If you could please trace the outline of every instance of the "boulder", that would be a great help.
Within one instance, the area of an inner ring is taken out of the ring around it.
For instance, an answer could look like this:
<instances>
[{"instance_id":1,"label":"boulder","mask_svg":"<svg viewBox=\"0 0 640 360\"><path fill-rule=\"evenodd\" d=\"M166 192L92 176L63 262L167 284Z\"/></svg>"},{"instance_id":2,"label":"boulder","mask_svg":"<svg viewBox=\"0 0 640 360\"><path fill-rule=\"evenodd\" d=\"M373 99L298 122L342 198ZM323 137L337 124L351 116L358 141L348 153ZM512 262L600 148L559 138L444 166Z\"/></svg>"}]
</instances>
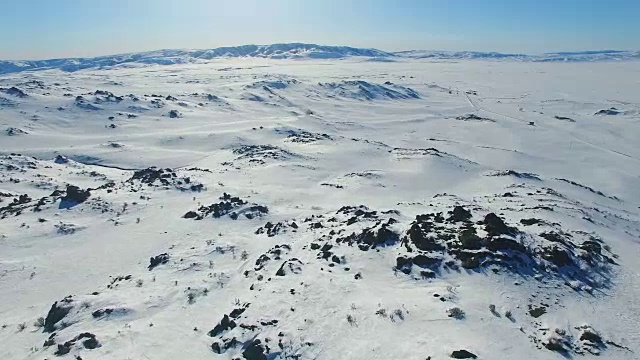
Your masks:
<instances>
[{"instance_id":1,"label":"boulder","mask_svg":"<svg viewBox=\"0 0 640 360\"><path fill-rule=\"evenodd\" d=\"M217 336L225 331L230 330L236 327L236 325L235 321L231 320L229 316L225 314L221 320L208 334L211 338Z\"/></svg>"},{"instance_id":2,"label":"boulder","mask_svg":"<svg viewBox=\"0 0 640 360\"><path fill-rule=\"evenodd\" d=\"M470 212L463 207L461 206L455 206L448 220L452 222L465 222L470 220L472 216Z\"/></svg>"},{"instance_id":3,"label":"boulder","mask_svg":"<svg viewBox=\"0 0 640 360\"><path fill-rule=\"evenodd\" d=\"M166 264L169 260L169 256L166 252L162 254L158 255L150 258L150 264L148 267L149 270L151 270L158 266L162 264Z\"/></svg>"},{"instance_id":4,"label":"boulder","mask_svg":"<svg viewBox=\"0 0 640 360\"><path fill-rule=\"evenodd\" d=\"M65 317L70 312L73 307L71 304L73 300L69 297L68 297L59 302L55 302L51 307L45 319L44 328L43 326L45 332L53 332L55 329L55 325Z\"/></svg>"},{"instance_id":5,"label":"boulder","mask_svg":"<svg viewBox=\"0 0 640 360\"><path fill-rule=\"evenodd\" d=\"M91 194L89 190L83 190L77 186L71 185L67 185L66 191L66 195L61 199L64 201L79 203L81 203L85 201L89 198Z\"/></svg>"},{"instance_id":6,"label":"boulder","mask_svg":"<svg viewBox=\"0 0 640 360\"><path fill-rule=\"evenodd\" d=\"M543 249L542 256L545 260L549 261L559 267L573 265L573 262L570 256L566 251L561 249L557 246L548 247Z\"/></svg>"},{"instance_id":7,"label":"boulder","mask_svg":"<svg viewBox=\"0 0 640 360\"><path fill-rule=\"evenodd\" d=\"M242 354L245 359L250 360L267 360L267 357L265 353L265 349L262 345L260 339L256 339L248 345Z\"/></svg>"},{"instance_id":8,"label":"boulder","mask_svg":"<svg viewBox=\"0 0 640 360\"><path fill-rule=\"evenodd\" d=\"M476 359L477 357L478 356L466 350L462 349L463 350L458 350L451 352L453 353L449 356L452 358L459 359Z\"/></svg>"},{"instance_id":9,"label":"boulder","mask_svg":"<svg viewBox=\"0 0 640 360\"><path fill-rule=\"evenodd\" d=\"M504 222L500 217L493 213L490 213L485 216L483 223L485 224L485 229L489 236L510 235L516 234L517 229L507 226Z\"/></svg>"}]
</instances>

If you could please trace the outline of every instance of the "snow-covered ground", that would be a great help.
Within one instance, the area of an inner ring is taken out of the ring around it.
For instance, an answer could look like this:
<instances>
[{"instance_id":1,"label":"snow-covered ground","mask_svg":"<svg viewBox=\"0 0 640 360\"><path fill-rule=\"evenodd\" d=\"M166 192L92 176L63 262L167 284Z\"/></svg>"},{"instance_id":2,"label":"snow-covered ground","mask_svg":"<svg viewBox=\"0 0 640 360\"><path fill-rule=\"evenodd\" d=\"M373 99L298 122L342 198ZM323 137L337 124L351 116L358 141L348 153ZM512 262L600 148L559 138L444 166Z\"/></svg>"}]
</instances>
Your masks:
<instances>
[{"instance_id":1,"label":"snow-covered ground","mask_svg":"<svg viewBox=\"0 0 640 360\"><path fill-rule=\"evenodd\" d=\"M296 60L247 58L207 60L196 64L158 65L127 64L65 73L59 69L5 74L0 79L0 359L243 359L447 359L451 357L487 359L552 359L575 358L636 359L640 356L640 97L640 62L553 63L467 60L399 59L390 62L371 54L374 58Z\"/></svg>"}]
</instances>

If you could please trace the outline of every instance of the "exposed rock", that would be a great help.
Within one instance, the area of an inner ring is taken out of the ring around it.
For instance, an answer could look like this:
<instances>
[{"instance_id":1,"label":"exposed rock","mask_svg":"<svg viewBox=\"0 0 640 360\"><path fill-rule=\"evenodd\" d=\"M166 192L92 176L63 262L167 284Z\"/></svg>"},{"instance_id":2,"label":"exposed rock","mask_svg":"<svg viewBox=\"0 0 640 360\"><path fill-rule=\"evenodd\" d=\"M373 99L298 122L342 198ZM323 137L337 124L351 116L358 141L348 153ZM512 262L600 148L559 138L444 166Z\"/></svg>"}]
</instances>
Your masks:
<instances>
[{"instance_id":1,"label":"exposed rock","mask_svg":"<svg viewBox=\"0 0 640 360\"><path fill-rule=\"evenodd\" d=\"M298 224L294 221L289 222L279 222L275 224L268 222L262 227L258 228L255 232L255 234L261 234L266 233L268 237L272 237L282 233L285 233L292 229L291 231L296 232L298 228Z\"/></svg>"},{"instance_id":2,"label":"exposed rock","mask_svg":"<svg viewBox=\"0 0 640 360\"><path fill-rule=\"evenodd\" d=\"M57 155L54 161L57 164L67 164L69 161L70 160L66 157L62 155Z\"/></svg>"},{"instance_id":3,"label":"exposed rock","mask_svg":"<svg viewBox=\"0 0 640 360\"><path fill-rule=\"evenodd\" d=\"M478 116L474 114L466 114L468 115L460 116L456 117L456 120L467 121L476 121L495 122L495 120Z\"/></svg>"},{"instance_id":4,"label":"exposed rock","mask_svg":"<svg viewBox=\"0 0 640 360\"><path fill-rule=\"evenodd\" d=\"M213 329L209 331L208 335L211 337L214 337L219 335L224 332L232 329L236 327L237 326L235 322L236 321L231 320L229 316L225 314L221 320Z\"/></svg>"},{"instance_id":5,"label":"exposed rock","mask_svg":"<svg viewBox=\"0 0 640 360\"><path fill-rule=\"evenodd\" d=\"M65 344L59 344L57 345L57 349L54 353L54 355L59 356L65 355L69 353L71 349L71 345L73 344L63 343Z\"/></svg>"},{"instance_id":6,"label":"exposed rock","mask_svg":"<svg viewBox=\"0 0 640 360\"><path fill-rule=\"evenodd\" d=\"M421 254L414 256L411 260L411 262L417 266L424 268L428 268L441 263L442 259Z\"/></svg>"},{"instance_id":7,"label":"exposed rock","mask_svg":"<svg viewBox=\"0 0 640 360\"><path fill-rule=\"evenodd\" d=\"M413 263L410 258L402 257L398 257L396 260L396 264L395 268L400 271L406 274L410 274Z\"/></svg>"},{"instance_id":8,"label":"exposed rock","mask_svg":"<svg viewBox=\"0 0 640 360\"><path fill-rule=\"evenodd\" d=\"M84 333L82 334L78 335L77 340L85 339L82 343L85 349L94 349L100 346L100 344L95 335L90 333Z\"/></svg>"},{"instance_id":9,"label":"exposed rock","mask_svg":"<svg viewBox=\"0 0 640 360\"><path fill-rule=\"evenodd\" d=\"M50 309L45 319L43 328L45 332L52 332L56 329L55 325L59 322L66 316L67 316L73 307L72 303L73 301L71 297L67 297L59 302L55 302Z\"/></svg>"},{"instance_id":10,"label":"exposed rock","mask_svg":"<svg viewBox=\"0 0 640 360\"><path fill-rule=\"evenodd\" d=\"M554 338L550 338L544 345L546 349L557 352L566 352L566 347L565 349L564 344L560 339Z\"/></svg>"},{"instance_id":11,"label":"exposed rock","mask_svg":"<svg viewBox=\"0 0 640 360\"><path fill-rule=\"evenodd\" d=\"M543 249L542 256L543 258L560 267L565 266L573 265L573 262L570 256L566 251L561 249L557 246L553 246L551 247L547 247Z\"/></svg>"},{"instance_id":12,"label":"exposed rock","mask_svg":"<svg viewBox=\"0 0 640 360\"><path fill-rule=\"evenodd\" d=\"M537 318L545 314L547 311L546 307L542 306L535 306L529 305L529 313L532 317Z\"/></svg>"},{"instance_id":13,"label":"exposed rock","mask_svg":"<svg viewBox=\"0 0 640 360\"><path fill-rule=\"evenodd\" d=\"M543 223L543 221L539 219L531 218L527 219L522 219L521 218L520 223L526 226L529 226L537 224Z\"/></svg>"},{"instance_id":14,"label":"exposed rock","mask_svg":"<svg viewBox=\"0 0 640 360\"><path fill-rule=\"evenodd\" d=\"M412 243L419 249L425 251L441 251L445 250L445 246L436 240L435 236L428 235L431 231L432 223L422 215L419 215L409 228L403 241Z\"/></svg>"},{"instance_id":15,"label":"exposed rock","mask_svg":"<svg viewBox=\"0 0 640 360\"><path fill-rule=\"evenodd\" d=\"M247 205L247 202L237 197L224 193L222 197L218 198L222 201L206 206L202 206L197 209L197 211L189 211L182 217L188 219L201 220L210 215L214 218L219 218L228 215L233 220L237 220L240 215L242 215L248 219L256 218L268 213L269 209L265 206L254 204Z\"/></svg>"},{"instance_id":16,"label":"exposed rock","mask_svg":"<svg viewBox=\"0 0 640 360\"><path fill-rule=\"evenodd\" d=\"M164 186L172 186L182 191L193 191L200 192L205 188L202 184L198 184L194 182L188 177L179 176L175 171L169 168L163 168L150 167L148 168L135 171L131 178L129 178L125 183L134 184L145 184L149 186L155 186L159 185Z\"/></svg>"},{"instance_id":17,"label":"exposed rock","mask_svg":"<svg viewBox=\"0 0 640 360\"><path fill-rule=\"evenodd\" d=\"M9 95L15 96L20 98L24 98L29 96L22 90L14 86L12 87L7 89L3 89L3 93L4 92Z\"/></svg>"},{"instance_id":18,"label":"exposed rock","mask_svg":"<svg viewBox=\"0 0 640 360\"><path fill-rule=\"evenodd\" d=\"M14 198L12 202L12 205L17 205L26 204L32 201L33 199L26 194L20 194L17 199Z\"/></svg>"},{"instance_id":19,"label":"exposed rock","mask_svg":"<svg viewBox=\"0 0 640 360\"><path fill-rule=\"evenodd\" d=\"M233 154L237 155L235 161L245 161L251 164L263 165L272 160L285 160L295 158L301 158L302 156L288 150L272 145L242 145L232 150ZM228 162L223 165L232 165L233 163Z\"/></svg>"},{"instance_id":20,"label":"exposed rock","mask_svg":"<svg viewBox=\"0 0 640 360\"><path fill-rule=\"evenodd\" d=\"M158 181L165 185L169 185L169 179L177 177L177 176L173 170L168 168L164 169L154 167L150 167L145 169L135 171L131 178L126 181L131 182L137 180L146 184L151 185Z\"/></svg>"},{"instance_id":21,"label":"exposed rock","mask_svg":"<svg viewBox=\"0 0 640 360\"><path fill-rule=\"evenodd\" d=\"M80 334L72 339L62 344L57 344L57 349L53 354L57 356L61 356L69 353L74 345L78 342L82 340L82 344L85 349L93 350L101 346L95 335L91 333L86 332Z\"/></svg>"},{"instance_id":22,"label":"exposed rock","mask_svg":"<svg viewBox=\"0 0 640 360\"><path fill-rule=\"evenodd\" d=\"M267 357L265 353L265 346L264 348L259 339L255 339L254 341L250 343L242 353L243 357L247 360L267 360Z\"/></svg>"},{"instance_id":23,"label":"exposed rock","mask_svg":"<svg viewBox=\"0 0 640 360\"><path fill-rule=\"evenodd\" d=\"M490 213L485 216L484 220L485 228L489 236L510 235L514 234L518 231L514 228L507 226L504 222L500 217L493 213Z\"/></svg>"},{"instance_id":24,"label":"exposed rock","mask_svg":"<svg viewBox=\"0 0 640 360\"><path fill-rule=\"evenodd\" d=\"M579 340L591 342L598 345L602 345L603 344L603 340L600 334L599 334L594 330L591 328L584 328L580 336Z\"/></svg>"},{"instance_id":25,"label":"exposed rock","mask_svg":"<svg viewBox=\"0 0 640 360\"><path fill-rule=\"evenodd\" d=\"M568 235L555 232L551 231L553 232L545 232L540 234L540 237L552 242L567 245L571 244L569 240L568 242Z\"/></svg>"},{"instance_id":26,"label":"exposed rock","mask_svg":"<svg viewBox=\"0 0 640 360\"><path fill-rule=\"evenodd\" d=\"M602 251L602 245L596 241L588 240L580 244L580 248L590 253L601 255Z\"/></svg>"},{"instance_id":27,"label":"exposed rock","mask_svg":"<svg viewBox=\"0 0 640 360\"><path fill-rule=\"evenodd\" d=\"M459 350L453 351L451 355L450 356L451 358L460 359L476 359L477 357L478 356L468 351L463 349L464 350Z\"/></svg>"},{"instance_id":28,"label":"exposed rock","mask_svg":"<svg viewBox=\"0 0 640 360\"><path fill-rule=\"evenodd\" d=\"M480 249L484 244L484 240L478 236L477 237L476 231L474 227L465 228L459 233L458 238L461 244L463 249L476 250Z\"/></svg>"},{"instance_id":29,"label":"exposed rock","mask_svg":"<svg viewBox=\"0 0 640 360\"><path fill-rule=\"evenodd\" d=\"M283 276L287 275L291 273L296 274L300 273L302 270L302 263L299 259L295 258L293 258L283 262L283 263L276 273L276 276Z\"/></svg>"},{"instance_id":30,"label":"exposed rock","mask_svg":"<svg viewBox=\"0 0 640 360\"><path fill-rule=\"evenodd\" d=\"M614 107L612 107L608 109L599 110L599 111L594 114L597 115L604 115L613 116L618 115L622 113L623 112Z\"/></svg>"},{"instance_id":31,"label":"exposed rock","mask_svg":"<svg viewBox=\"0 0 640 360\"><path fill-rule=\"evenodd\" d=\"M501 171L495 172L489 175L490 176L512 176L521 179L532 180L541 181L541 179L538 175L531 173L518 172L513 170L508 170L504 171Z\"/></svg>"},{"instance_id":32,"label":"exposed rock","mask_svg":"<svg viewBox=\"0 0 640 360\"><path fill-rule=\"evenodd\" d=\"M162 254L158 255L150 258L150 264L148 267L149 270L153 270L156 267L160 265L165 264L169 261L169 256L166 252Z\"/></svg>"},{"instance_id":33,"label":"exposed rock","mask_svg":"<svg viewBox=\"0 0 640 360\"><path fill-rule=\"evenodd\" d=\"M557 180L568 183L572 185L583 189L600 196L606 197L613 200L620 200L615 196L609 196L600 191L585 185L578 183L574 181L562 178L558 178Z\"/></svg>"},{"instance_id":34,"label":"exposed rock","mask_svg":"<svg viewBox=\"0 0 640 360\"><path fill-rule=\"evenodd\" d=\"M12 136L27 135L28 133L28 132L19 128L14 127L10 127L6 129L6 133L8 136Z\"/></svg>"},{"instance_id":35,"label":"exposed rock","mask_svg":"<svg viewBox=\"0 0 640 360\"><path fill-rule=\"evenodd\" d=\"M222 349L220 345L221 344L217 342L213 342L211 346L212 351L217 354L222 354Z\"/></svg>"},{"instance_id":36,"label":"exposed rock","mask_svg":"<svg viewBox=\"0 0 640 360\"><path fill-rule=\"evenodd\" d=\"M501 237L490 238L486 245L487 249L494 251L502 251L507 250L520 252L525 254L528 252L526 247L522 244L515 240L510 239Z\"/></svg>"},{"instance_id":37,"label":"exposed rock","mask_svg":"<svg viewBox=\"0 0 640 360\"><path fill-rule=\"evenodd\" d=\"M239 308L237 308L231 311L229 314L230 317L235 319L239 317L240 315L246 311L246 305L245 307Z\"/></svg>"},{"instance_id":38,"label":"exposed rock","mask_svg":"<svg viewBox=\"0 0 640 360\"><path fill-rule=\"evenodd\" d=\"M48 347L52 346L56 344L56 342L55 338L57 334L56 332L52 332L46 341L43 343L43 347Z\"/></svg>"},{"instance_id":39,"label":"exposed rock","mask_svg":"<svg viewBox=\"0 0 640 360\"><path fill-rule=\"evenodd\" d=\"M280 245L276 245L272 248L266 253L259 256L255 263L255 270L257 271L262 270L267 263L271 260L280 260L282 255L290 250L290 246L286 244L282 244ZM270 256L267 255L272 255Z\"/></svg>"},{"instance_id":40,"label":"exposed rock","mask_svg":"<svg viewBox=\"0 0 640 360\"><path fill-rule=\"evenodd\" d=\"M112 310L114 309L108 308L104 309L99 309L92 312L92 317L97 319L110 314L114 311Z\"/></svg>"},{"instance_id":41,"label":"exposed rock","mask_svg":"<svg viewBox=\"0 0 640 360\"><path fill-rule=\"evenodd\" d=\"M481 264L481 260L489 254L483 252L463 251L451 251L454 256L460 261L463 268L467 269L471 269L478 268Z\"/></svg>"},{"instance_id":42,"label":"exposed rock","mask_svg":"<svg viewBox=\"0 0 640 360\"><path fill-rule=\"evenodd\" d=\"M237 346L239 343L235 337L228 339L224 338L220 340L222 340L222 345L218 342L214 342L211 346L213 352L218 354L222 354L223 353L230 348Z\"/></svg>"},{"instance_id":43,"label":"exposed rock","mask_svg":"<svg viewBox=\"0 0 640 360\"><path fill-rule=\"evenodd\" d=\"M451 216L447 219L448 221L457 222L465 222L470 220L472 216L470 212L463 207L461 206L455 206L452 212L451 211Z\"/></svg>"},{"instance_id":44,"label":"exposed rock","mask_svg":"<svg viewBox=\"0 0 640 360\"><path fill-rule=\"evenodd\" d=\"M363 250L375 249L376 247L392 245L398 242L399 236L398 234L388 228L389 223L385 223L380 225L364 229L359 233L353 233L350 235L336 239L336 242L341 243L346 243L350 245L355 243L358 244L360 249Z\"/></svg>"},{"instance_id":45,"label":"exposed rock","mask_svg":"<svg viewBox=\"0 0 640 360\"><path fill-rule=\"evenodd\" d=\"M85 201L89 198L91 194L89 190L83 190L77 186L71 185L67 185L66 191L66 195L60 200L64 201L69 202L81 203Z\"/></svg>"},{"instance_id":46,"label":"exposed rock","mask_svg":"<svg viewBox=\"0 0 640 360\"><path fill-rule=\"evenodd\" d=\"M306 131L302 130L298 131L291 130L287 132L290 134L287 136L287 140L291 142L298 143L310 143L325 140L333 140L333 137L327 134L323 133L313 133Z\"/></svg>"},{"instance_id":47,"label":"exposed rock","mask_svg":"<svg viewBox=\"0 0 640 360\"><path fill-rule=\"evenodd\" d=\"M568 117L563 116L559 116L558 115L554 116L555 119L560 120L571 122L577 122L573 119Z\"/></svg>"}]
</instances>

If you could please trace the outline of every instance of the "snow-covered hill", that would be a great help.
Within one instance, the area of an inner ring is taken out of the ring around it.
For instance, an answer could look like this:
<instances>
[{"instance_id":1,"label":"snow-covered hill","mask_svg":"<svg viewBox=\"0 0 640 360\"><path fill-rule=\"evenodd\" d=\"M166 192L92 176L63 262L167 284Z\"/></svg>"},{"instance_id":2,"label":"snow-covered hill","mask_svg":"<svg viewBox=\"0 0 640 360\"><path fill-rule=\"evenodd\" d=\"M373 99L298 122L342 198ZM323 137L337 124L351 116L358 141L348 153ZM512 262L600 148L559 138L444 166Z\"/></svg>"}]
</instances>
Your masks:
<instances>
[{"instance_id":1,"label":"snow-covered hill","mask_svg":"<svg viewBox=\"0 0 640 360\"><path fill-rule=\"evenodd\" d=\"M167 66L19 72L0 76L0 359L177 359L368 359L637 359L640 352L640 147L639 62L552 63L507 61L379 61L310 59L230 58L196 64L182 53L168 51L140 56L147 59L168 58L184 63ZM255 47L237 54L256 54Z\"/></svg>"},{"instance_id":2,"label":"snow-covered hill","mask_svg":"<svg viewBox=\"0 0 640 360\"><path fill-rule=\"evenodd\" d=\"M606 61L640 60L640 52L636 51L621 51L613 50L593 51L571 52L548 53L537 55L515 54L492 52L480 52L464 51L460 52L444 51L413 50L409 51L395 52L394 55L399 57L419 59L437 59L441 60L464 59L506 60L524 61L531 62L583 62Z\"/></svg>"},{"instance_id":3,"label":"snow-covered hill","mask_svg":"<svg viewBox=\"0 0 640 360\"><path fill-rule=\"evenodd\" d=\"M0 74L31 70L58 69L65 71L75 71L88 68L95 68L125 64L158 64L162 65L175 64L194 63L217 58L234 58L243 57L281 59L336 59L350 57L388 57L393 55L389 53L374 49L366 49L343 46L325 46L312 44L292 43L285 44L257 45L249 45L202 50L164 50L87 58L54 59L50 60L24 61L0 61Z\"/></svg>"},{"instance_id":4,"label":"snow-covered hill","mask_svg":"<svg viewBox=\"0 0 640 360\"><path fill-rule=\"evenodd\" d=\"M417 50L397 52L387 52L375 49L367 49L344 46L325 46L313 44L293 43L285 44L259 45L249 45L230 47L223 47L205 50L163 50L86 58L53 59L49 60L0 60L0 74L27 71L57 69L70 72L91 68L101 68L117 66L139 66L152 64L165 65L195 63L201 63L209 60L223 58L257 58L280 59L329 59L366 58L373 61L388 62L405 59L428 59L451 60L472 59L511 60L541 62L576 62L636 60L640 59L640 52L607 50L564 53L553 53L538 55L512 54L506 54L494 52L460 52Z\"/></svg>"}]
</instances>

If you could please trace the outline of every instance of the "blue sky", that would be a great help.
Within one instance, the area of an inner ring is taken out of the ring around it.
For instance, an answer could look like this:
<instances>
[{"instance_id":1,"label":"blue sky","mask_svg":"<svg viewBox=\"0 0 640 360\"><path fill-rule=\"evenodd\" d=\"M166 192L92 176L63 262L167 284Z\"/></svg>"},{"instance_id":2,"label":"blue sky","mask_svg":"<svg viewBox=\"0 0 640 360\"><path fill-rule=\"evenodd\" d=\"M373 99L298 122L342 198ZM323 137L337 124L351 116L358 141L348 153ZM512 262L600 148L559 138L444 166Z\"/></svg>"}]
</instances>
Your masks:
<instances>
[{"instance_id":1,"label":"blue sky","mask_svg":"<svg viewBox=\"0 0 640 360\"><path fill-rule=\"evenodd\" d=\"M386 50L430 49L439 50L467 50L536 53L565 50L604 49L640 49L640 0L349 0L108 0L104 1L82 0L8 0L0 13L0 59L32 59L92 56L167 48L208 48L246 44L265 44L279 42L303 42L380 48Z\"/></svg>"}]
</instances>

